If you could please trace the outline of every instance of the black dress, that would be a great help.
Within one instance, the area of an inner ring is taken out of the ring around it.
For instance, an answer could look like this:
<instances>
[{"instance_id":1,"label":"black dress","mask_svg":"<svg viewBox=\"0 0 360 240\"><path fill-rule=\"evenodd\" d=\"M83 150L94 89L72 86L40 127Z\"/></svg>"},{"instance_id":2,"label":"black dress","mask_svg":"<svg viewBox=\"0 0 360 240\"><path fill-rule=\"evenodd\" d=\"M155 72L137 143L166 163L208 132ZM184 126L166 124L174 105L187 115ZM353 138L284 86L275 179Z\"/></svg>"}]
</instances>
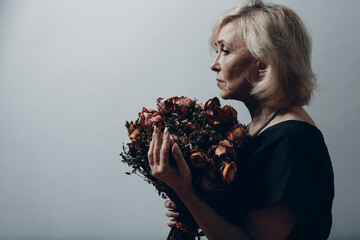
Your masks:
<instances>
[{"instance_id":1,"label":"black dress","mask_svg":"<svg viewBox=\"0 0 360 240\"><path fill-rule=\"evenodd\" d=\"M272 126L263 131L260 135L250 140L249 145L251 154L250 159L244 167L241 172L238 180L242 189L239 197L245 206L241 211L248 212L264 208L280 200L287 203L296 217L296 224L286 240L308 240L312 239L320 240L327 239L329 235L332 223L332 214L331 212L334 195L334 179L332 166L328 151L323 138L322 134L319 129L305 122L294 120L288 120Z\"/></svg>"}]
</instances>

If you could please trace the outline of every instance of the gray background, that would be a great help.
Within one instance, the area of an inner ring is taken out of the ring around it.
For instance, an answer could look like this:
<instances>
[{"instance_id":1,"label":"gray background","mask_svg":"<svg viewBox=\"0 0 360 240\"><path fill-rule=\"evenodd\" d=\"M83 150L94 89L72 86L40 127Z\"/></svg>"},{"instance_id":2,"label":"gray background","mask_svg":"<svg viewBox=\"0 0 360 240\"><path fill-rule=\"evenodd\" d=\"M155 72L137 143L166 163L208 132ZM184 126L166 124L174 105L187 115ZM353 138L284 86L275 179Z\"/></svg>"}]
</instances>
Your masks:
<instances>
[{"instance_id":1,"label":"gray background","mask_svg":"<svg viewBox=\"0 0 360 240\"><path fill-rule=\"evenodd\" d=\"M0 239L164 239L168 231L162 200L152 187L136 176L128 176L123 173L130 169L120 161L121 144L128 141L124 125L125 120L135 120L142 106L154 108L157 97L186 96L204 101L219 94L214 75L209 68L212 58L209 49L208 42L212 26L220 15L240 1L232 0L222 1L196 0L158 0L90 1L72 0L56 1L34 0L2 0L0 4ZM334 225L330 239L360 239L359 185L360 175L359 119L360 31L360 0L323 0L319 1L289 0L274 1L284 4L294 9L305 20L313 39L313 67L318 76L320 88L308 110L324 134L333 162L336 179L336 198L334 204ZM250 120L243 104L232 101L222 101L222 104L231 104L237 108L240 120L245 124Z\"/></svg>"}]
</instances>

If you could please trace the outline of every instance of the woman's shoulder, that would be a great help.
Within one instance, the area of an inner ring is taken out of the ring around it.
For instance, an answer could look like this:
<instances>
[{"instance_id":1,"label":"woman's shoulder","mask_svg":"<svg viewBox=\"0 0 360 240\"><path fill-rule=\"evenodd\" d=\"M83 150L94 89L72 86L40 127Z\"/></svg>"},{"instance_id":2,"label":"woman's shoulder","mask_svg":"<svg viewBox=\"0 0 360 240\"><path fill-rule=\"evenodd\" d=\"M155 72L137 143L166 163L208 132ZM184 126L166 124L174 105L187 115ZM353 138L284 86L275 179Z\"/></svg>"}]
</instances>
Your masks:
<instances>
[{"instance_id":1,"label":"woman's shoulder","mask_svg":"<svg viewBox=\"0 0 360 240\"><path fill-rule=\"evenodd\" d=\"M292 156L291 159L296 159L296 156L307 156L307 157L315 155L325 157L323 158L328 158L328 150L323 136L320 130L313 125L303 121L295 120L287 120L276 124L268 128L252 140L250 144L253 154L262 158L268 156L265 158L284 156Z\"/></svg>"},{"instance_id":2,"label":"woman's shoulder","mask_svg":"<svg viewBox=\"0 0 360 240\"><path fill-rule=\"evenodd\" d=\"M304 121L298 120L286 120L275 124L269 127L257 136L254 140L260 140L269 142L270 141L277 141L280 139L285 139L289 141L293 141L298 142L304 141L306 139L312 139L323 140L323 136L320 130L314 125Z\"/></svg>"},{"instance_id":3,"label":"woman's shoulder","mask_svg":"<svg viewBox=\"0 0 360 240\"><path fill-rule=\"evenodd\" d=\"M259 135L259 137L267 136L278 137L289 137L289 138L293 137L299 139L302 137L311 137L318 136L322 137L322 133L317 127L315 123L307 112L302 107L298 106L294 106L287 110L281 111L278 115Z\"/></svg>"}]
</instances>

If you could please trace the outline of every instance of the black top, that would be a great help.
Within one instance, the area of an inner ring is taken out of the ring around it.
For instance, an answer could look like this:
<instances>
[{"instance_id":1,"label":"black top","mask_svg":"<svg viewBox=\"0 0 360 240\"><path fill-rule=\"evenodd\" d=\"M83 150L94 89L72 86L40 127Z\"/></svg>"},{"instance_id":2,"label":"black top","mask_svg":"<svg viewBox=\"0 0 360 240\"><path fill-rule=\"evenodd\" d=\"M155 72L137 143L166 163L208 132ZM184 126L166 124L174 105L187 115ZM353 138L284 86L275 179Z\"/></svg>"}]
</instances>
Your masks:
<instances>
[{"instance_id":1,"label":"black top","mask_svg":"<svg viewBox=\"0 0 360 240\"><path fill-rule=\"evenodd\" d=\"M263 131L260 135L250 140L249 145L251 154L250 159L242 174L239 178L246 190L242 191L242 199L247 198L244 202L246 212L261 209L274 203L281 200L287 203L296 217L296 223L287 240L308 239L314 239L318 240L327 239L329 235L332 223L332 216L331 211L334 194L334 179L331 161L322 134L319 129L305 122L294 120L288 120L272 126Z\"/></svg>"}]
</instances>

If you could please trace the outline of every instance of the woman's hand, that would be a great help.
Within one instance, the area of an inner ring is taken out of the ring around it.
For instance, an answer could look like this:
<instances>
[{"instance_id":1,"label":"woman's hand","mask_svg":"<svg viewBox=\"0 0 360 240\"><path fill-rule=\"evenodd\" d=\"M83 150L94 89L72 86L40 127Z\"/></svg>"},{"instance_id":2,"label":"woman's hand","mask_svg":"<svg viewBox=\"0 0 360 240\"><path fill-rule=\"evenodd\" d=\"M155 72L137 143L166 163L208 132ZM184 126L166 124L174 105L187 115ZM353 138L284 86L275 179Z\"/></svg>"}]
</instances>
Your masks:
<instances>
[{"instance_id":1,"label":"woman's hand","mask_svg":"<svg viewBox=\"0 0 360 240\"><path fill-rule=\"evenodd\" d=\"M161 133L159 129L155 126L148 154L149 163L153 176L161 181L170 187L179 195L185 191L185 192L192 188L191 179L191 173L189 168L183 156L179 147L175 142L171 150L176 162L176 167L172 166L169 161L169 154L171 141L169 132L167 128L165 128L164 135L165 136L161 137Z\"/></svg>"},{"instance_id":2,"label":"woman's hand","mask_svg":"<svg viewBox=\"0 0 360 240\"><path fill-rule=\"evenodd\" d=\"M174 209L177 209L173 201L167 200L164 205L168 210L166 211L165 215L168 217L173 218L167 222L167 225L170 227L175 227L176 225L176 224L175 220L179 217L179 213L174 211Z\"/></svg>"}]
</instances>

